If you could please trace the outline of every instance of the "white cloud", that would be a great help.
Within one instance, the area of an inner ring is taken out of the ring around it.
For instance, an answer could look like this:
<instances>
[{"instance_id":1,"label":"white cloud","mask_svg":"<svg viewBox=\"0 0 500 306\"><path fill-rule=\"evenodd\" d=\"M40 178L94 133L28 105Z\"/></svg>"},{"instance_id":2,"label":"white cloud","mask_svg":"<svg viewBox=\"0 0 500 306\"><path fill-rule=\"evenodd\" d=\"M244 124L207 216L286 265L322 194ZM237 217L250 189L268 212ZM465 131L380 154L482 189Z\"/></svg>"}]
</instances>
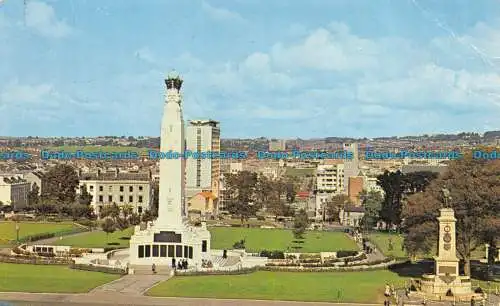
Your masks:
<instances>
[{"instance_id":1,"label":"white cloud","mask_svg":"<svg viewBox=\"0 0 500 306\"><path fill-rule=\"evenodd\" d=\"M22 103L26 106L26 103L32 104L40 103L51 93L53 89L52 85L48 84L30 85L21 84L16 80L8 83L4 86L0 92L0 103L3 105L14 104L18 104Z\"/></svg>"},{"instance_id":2,"label":"white cloud","mask_svg":"<svg viewBox=\"0 0 500 306\"><path fill-rule=\"evenodd\" d=\"M56 15L55 11L53 7L43 2L35 1L28 1L26 11L26 25L34 30L40 34L44 36L55 38L60 38L64 37L68 35L72 32L72 28L63 20L59 20Z\"/></svg>"},{"instance_id":3,"label":"white cloud","mask_svg":"<svg viewBox=\"0 0 500 306\"><path fill-rule=\"evenodd\" d=\"M208 2L204 1L202 3L202 8L205 13L211 18L218 21L228 22L226 21L237 22L245 22L245 20L239 13L231 11L225 8L219 7L215 7L211 5Z\"/></svg>"},{"instance_id":4,"label":"white cloud","mask_svg":"<svg viewBox=\"0 0 500 306\"><path fill-rule=\"evenodd\" d=\"M368 68L373 68L377 66L377 45L372 41L358 37L349 33L347 28L336 25L331 32L324 28L320 28L314 31L303 41L299 43L287 46L281 43L277 43L272 49L271 53L273 59L279 67L293 67L313 69L317 70L336 71L361 70Z\"/></svg>"}]
</instances>

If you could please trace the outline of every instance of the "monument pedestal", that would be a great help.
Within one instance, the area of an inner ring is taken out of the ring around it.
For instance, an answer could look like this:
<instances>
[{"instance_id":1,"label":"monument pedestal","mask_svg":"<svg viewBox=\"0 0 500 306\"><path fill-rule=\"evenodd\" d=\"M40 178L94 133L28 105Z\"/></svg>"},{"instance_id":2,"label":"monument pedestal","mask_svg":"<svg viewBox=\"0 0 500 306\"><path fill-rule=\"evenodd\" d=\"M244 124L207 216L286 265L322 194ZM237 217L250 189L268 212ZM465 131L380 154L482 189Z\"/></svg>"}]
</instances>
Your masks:
<instances>
[{"instance_id":1,"label":"monument pedestal","mask_svg":"<svg viewBox=\"0 0 500 306\"><path fill-rule=\"evenodd\" d=\"M416 292L412 293L412 296L428 300L447 301L470 301L474 298L477 302L484 298L482 294L475 294L472 290L471 280L469 276L459 276L459 260L456 255L456 232L454 212L452 208L441 208L439 218L438 216L439 226L438 256L434 258L435 260L435 274L431 275L423 275L420 284L420 289Z\"/></svg>"},{"instance_id":2,"label":"monument pedestal","mask_svg":"<svg viewBox=\"0 0 500 306\"><path fill-rule=\"evenodd\" d=\"M204 222L201 227L196 227L185 224L174 227L160 227L150 223L147 228L143 229L138 226L135 227L135 232L130 241L130 248L129 261L130 265L138 265L142 266L155 264L157 266L171 266L174 259L176 265L181 260L187 260L188 267L201 267L202 260L210 260L210 234Z\"/></svg>"}]
</instances>

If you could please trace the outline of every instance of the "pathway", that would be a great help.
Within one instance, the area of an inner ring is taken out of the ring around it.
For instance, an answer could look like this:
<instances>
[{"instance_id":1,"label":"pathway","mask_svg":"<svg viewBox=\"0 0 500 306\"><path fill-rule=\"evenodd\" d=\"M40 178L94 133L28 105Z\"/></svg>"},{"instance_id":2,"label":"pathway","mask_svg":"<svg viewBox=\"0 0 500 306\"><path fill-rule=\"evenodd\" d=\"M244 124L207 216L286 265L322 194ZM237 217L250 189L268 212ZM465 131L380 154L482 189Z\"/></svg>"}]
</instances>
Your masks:
<instances>
[{"instance_id":1,"label":"pathway","mask_svg":"<svg viewBox=\"0 0 500 306\"><path fill-rule=\"evenodd\" d=\"M94 232L103 232L100 230L96 230L92 231L88 231L71 234L62 236L58 236L46 239L35 241L30 242L30 244L46 245L50 245L53 244L58 241L62 238L64 239L74 237L81 236Z\"/></svg>"},{"instance_id":2,"label":"pathway","mask_svg":"<svg viewBox=\"0 0 500 306\"><path fill-rule=\"evenodd\" d=\"M319 302L304 302L282 301L254 300L232 299L185 298L162 298L143 296L133 296L116 293L99 293L77 294L47 294L25 293L0 293L0 301L12 301L29 302L30 306L68 305L78 305L82 306L99 305L127 305L142 306L151 305L174 306L197 306L201 305L208 306L379 306L380 304L323 303Z\"/></svg>"},{"instance_id":3,"label":"pathway","mask_svg":"<svg viewBox=\"0 0 500 306\"><path fill-rule=\"evenodd\" d=\"M120 293L129 295L140 296L142 295L149 289L159 282L168 280L172 276L168 275L126 275L116 280L96 288L88 293L92 295L106 293Z\"/></svg>"}]
</instances>

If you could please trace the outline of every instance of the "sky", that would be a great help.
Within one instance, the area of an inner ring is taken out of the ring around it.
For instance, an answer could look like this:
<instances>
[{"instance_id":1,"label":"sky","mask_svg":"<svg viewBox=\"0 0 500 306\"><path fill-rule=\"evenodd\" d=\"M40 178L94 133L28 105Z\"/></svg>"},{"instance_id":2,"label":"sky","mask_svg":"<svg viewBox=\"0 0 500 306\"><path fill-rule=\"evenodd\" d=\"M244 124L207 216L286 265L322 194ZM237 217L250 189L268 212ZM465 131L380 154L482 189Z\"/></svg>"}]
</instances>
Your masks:
<instances>
[{"instance_id":1,"label":"sky","mask_svg":"<svg viewBox=\"0 0 500 306\"><path fill-rule=\"evenodd\" d=\"M266 137L271 138L368 137L487 131L500 129L500 0L325 0L183 0L43 0L0 0L0 136L87 136L110 135L159 136L165 91L164 78L173 68L183 77L184 119L210 119L221 121L221 137L226 138Z\"/></svg>"}]
</instances>

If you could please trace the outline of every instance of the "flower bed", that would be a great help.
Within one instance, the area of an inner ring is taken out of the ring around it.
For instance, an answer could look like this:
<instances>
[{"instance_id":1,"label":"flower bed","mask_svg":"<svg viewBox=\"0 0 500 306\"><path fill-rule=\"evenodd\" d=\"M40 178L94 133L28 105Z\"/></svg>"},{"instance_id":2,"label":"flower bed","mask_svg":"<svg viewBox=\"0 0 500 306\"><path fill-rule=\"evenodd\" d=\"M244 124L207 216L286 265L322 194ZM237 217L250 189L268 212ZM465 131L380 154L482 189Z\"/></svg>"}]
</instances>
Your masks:
<instances>
[{"instance_id":1,"label":"flower bed","mask_svg":"<svg viewBox=\"0 0 500 306\"><path fill-rule=\"evenodd\" d=\"M128 274L128 270L119 268L111 267L98 266L92 265L80 264L76 264L72 261L69 265L70 269L75 269L89 271L106 273L111 274L125 275Z\"/></svg>"},{"instance_id":2,"label":"flower bed","mask_svg":"<svg viewBox=\"0 0 500 306\"><path fill-rule=\"evenodd\" d=\"M71 259L67 258L55 257L49 258L30 255L0 255L0 262L7 263L25 264L46 265L67 265L71 263Z\"/></svg>"}]
</instances>

